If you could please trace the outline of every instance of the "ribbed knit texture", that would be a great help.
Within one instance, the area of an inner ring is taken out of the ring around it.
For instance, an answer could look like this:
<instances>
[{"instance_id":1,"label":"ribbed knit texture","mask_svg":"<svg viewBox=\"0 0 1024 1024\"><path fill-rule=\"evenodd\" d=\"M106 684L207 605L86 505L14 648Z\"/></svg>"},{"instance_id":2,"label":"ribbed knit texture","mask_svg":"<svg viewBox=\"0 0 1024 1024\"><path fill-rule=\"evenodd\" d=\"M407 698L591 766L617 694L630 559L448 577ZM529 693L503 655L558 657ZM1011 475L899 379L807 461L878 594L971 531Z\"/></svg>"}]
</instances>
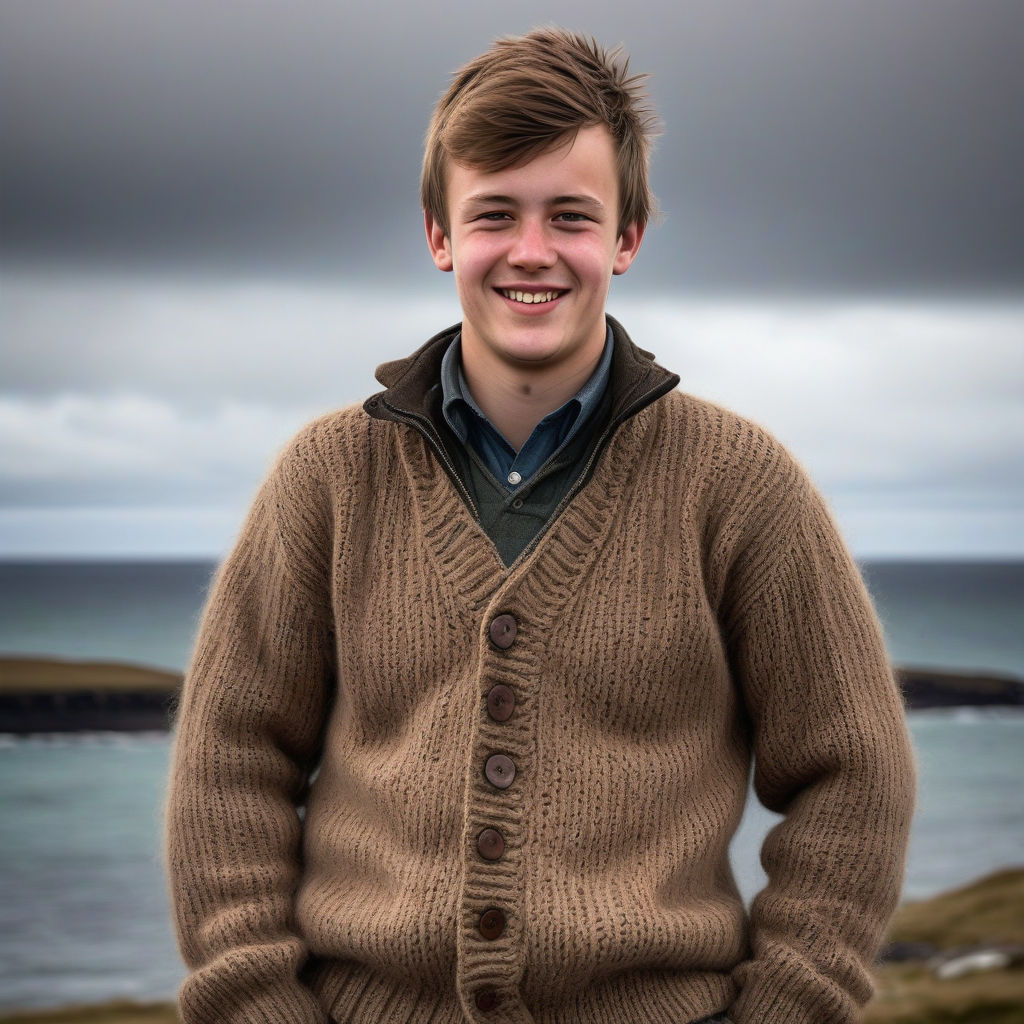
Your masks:
<instances>
[{"instance_id":1,"label":"ribbed knit texture","mask_svg":"<svg viewBox=\"0 0 1024 1024\"><path fill-rule=\"evenodd\" d=\"M390 1024L682 1024L725 1009L737 1024L850 1024L871 992L869 966L898 897L913 796L913 769L902 710L869 596L821 498L789 454L761 428L708 402L672 391L619 426L587 484L536 545L507 569L416 429L347 409L312 423L289 446L264 486L209 601L181 703L168 809L170 878L182 953L192 971L180 994L184 1022ZM770 880L747 919L728 864L727 847L743 808L752 753L758 796L787 818L772 831L762 855ZM489 716L486 695L497 682L512 688L516 709L504 723ZM506 651L489 641L488 625L499 612L515 616L518 636ZM515 781L499 790L483 774L494 752L514 760ZM485 827L500 830L506 847L498 861L481 857L476 838ZM478 918L493 906L508 919L498 939L483 938ZM317 761L303 824L294 808ZM489 988L499 997L493 1010L478 1010L474 997Z\"/></svg>"}]
</instances>

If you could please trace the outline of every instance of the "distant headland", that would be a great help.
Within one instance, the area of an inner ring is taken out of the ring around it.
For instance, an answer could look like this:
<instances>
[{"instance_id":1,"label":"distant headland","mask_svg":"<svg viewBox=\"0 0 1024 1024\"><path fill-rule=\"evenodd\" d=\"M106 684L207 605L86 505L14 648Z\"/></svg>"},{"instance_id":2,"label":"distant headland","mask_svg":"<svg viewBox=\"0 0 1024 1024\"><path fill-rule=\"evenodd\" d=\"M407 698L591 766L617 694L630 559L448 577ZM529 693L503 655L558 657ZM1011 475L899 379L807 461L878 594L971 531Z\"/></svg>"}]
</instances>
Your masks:
<instances>
[{"instance_id":1,"label":"distant headland","mask_svg":"<svg viewBox=\"0 0 1024 1024\"><path fill-rule=\"evenodd\" d=\"M1011 706L1024 707L1024 681L1008 674L980 673L968 673L919 667L895 667L895 673L903 694L906 707L910 710L964 706Z\"/></svg>"},{"instance_id":2,"label":"distant headland","mask_svg":"<svg viewBox=\"0 0 1024 1024\"><path fill-rule=\"evenodd\" d=\"M179 673L119 662L76 661L22 656L0 656L0 733L15 734L102 731L156 731L170 729L182 677ZM1024 680L1009 675L955 672L914 666L894 669L908 709L968 707L1024 707Z\"/></svg>"},{"instance_id":3,"label":"distant headland","mask_svg":"<svg viewBox=\"0 0 1024 1024\"><path fill-rule=\"evenodd\" d=\"M0 733L18 734L63 732L168 730L171 726L174 702L182 682L182 674L141 666L115 662L76 661L42 658L0 656Z\"/></svg>"}]
</instances>

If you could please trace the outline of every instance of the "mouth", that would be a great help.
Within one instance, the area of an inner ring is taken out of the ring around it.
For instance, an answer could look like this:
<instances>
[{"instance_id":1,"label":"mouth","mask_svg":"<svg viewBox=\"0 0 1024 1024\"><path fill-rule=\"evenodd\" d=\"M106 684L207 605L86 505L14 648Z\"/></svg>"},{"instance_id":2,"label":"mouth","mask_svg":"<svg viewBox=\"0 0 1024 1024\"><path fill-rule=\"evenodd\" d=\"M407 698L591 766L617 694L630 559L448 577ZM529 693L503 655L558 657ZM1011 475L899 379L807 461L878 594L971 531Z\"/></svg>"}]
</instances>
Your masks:
<instances>
[{"instance_id":1,"label":"mouth","mask_svg":"<svg viewBox=\"0 0 1024 1024\"><path fill-rule=\"evenodd\" d=\"M511 302L524 305L540 305L552 303L563 295L567 293L568 289L527 290L503 288L495 288L497 292Z\"/></svg>"}]
</instances>

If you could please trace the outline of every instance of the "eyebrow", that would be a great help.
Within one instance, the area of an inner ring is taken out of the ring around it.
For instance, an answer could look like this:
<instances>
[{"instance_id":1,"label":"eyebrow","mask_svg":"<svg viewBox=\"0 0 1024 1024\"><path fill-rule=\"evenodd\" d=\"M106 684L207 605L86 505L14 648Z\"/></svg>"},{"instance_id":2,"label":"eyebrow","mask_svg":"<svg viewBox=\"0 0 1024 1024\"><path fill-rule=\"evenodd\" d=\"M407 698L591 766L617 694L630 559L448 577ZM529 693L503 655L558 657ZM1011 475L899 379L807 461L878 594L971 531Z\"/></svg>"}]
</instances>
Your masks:
<instances>
[{"instance_id":1,"label":"eyebrow","mask_svg":"<svg viewBox=\"0 0 1024 1024\"><path fill-rule=\"evenodd\" d=\"M560 195L547 201L547 205L552 206L568 205L585 206L598 210L604 210L604 204L594 197L583 195ZM463 202L463 206L471 206L497 204L501 205L518 206L518 202L510 196L498 194L477 194L467 197Z\"/></svg>"}]
</instances>

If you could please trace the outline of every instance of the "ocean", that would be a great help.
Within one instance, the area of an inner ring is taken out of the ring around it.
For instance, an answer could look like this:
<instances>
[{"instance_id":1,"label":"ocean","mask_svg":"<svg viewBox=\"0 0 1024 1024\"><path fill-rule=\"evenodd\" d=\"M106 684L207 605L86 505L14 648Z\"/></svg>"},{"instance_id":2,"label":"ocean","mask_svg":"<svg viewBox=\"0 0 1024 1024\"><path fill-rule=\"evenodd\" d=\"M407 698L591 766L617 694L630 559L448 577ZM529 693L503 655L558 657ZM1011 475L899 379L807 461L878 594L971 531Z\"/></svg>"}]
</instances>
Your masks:
<instances>
[{"instance_id":1,"label":"ocean","mask_svg":"<svg viewBox=\"0 0 1024 1024\"><path fill-rule=\"evenodd\" d=\"M0 652L135 662L175 670L186 666L206 591L216 566L209 562L0 562ZM886 562L863 562L860 567L882 621L894 663L1009 673L1024 678L1024 562Z\"/></svg>"},{"instance_id":2,"label":"ocean","mask_svg":"<svg viewBox=\"0 0 1024 1024\"><path fill-rule=\"evenodd\" d=\"M165 734L94 734L0 739L0 1010L128 998L142 1000L171 998L184 973L173 943L161 862L161 811L170 740ZM186 664L213 567L210 563L80 563L0 563L0 653L127 661L178 670ZM962 884L999 867L1024 862L1024 805L1020 785L1024 762L1024 711L962 709L911 713L910 720L920 771L919 805L913 828L904 897L917 900ZM1007 673L1024 678L1024 563L868 563L862 566L896 664ZM731 854L741 891L749 899L765 881L757 859L761 839L777 818L752 805L734 841Z\"/></svg>"}]
</instances>

